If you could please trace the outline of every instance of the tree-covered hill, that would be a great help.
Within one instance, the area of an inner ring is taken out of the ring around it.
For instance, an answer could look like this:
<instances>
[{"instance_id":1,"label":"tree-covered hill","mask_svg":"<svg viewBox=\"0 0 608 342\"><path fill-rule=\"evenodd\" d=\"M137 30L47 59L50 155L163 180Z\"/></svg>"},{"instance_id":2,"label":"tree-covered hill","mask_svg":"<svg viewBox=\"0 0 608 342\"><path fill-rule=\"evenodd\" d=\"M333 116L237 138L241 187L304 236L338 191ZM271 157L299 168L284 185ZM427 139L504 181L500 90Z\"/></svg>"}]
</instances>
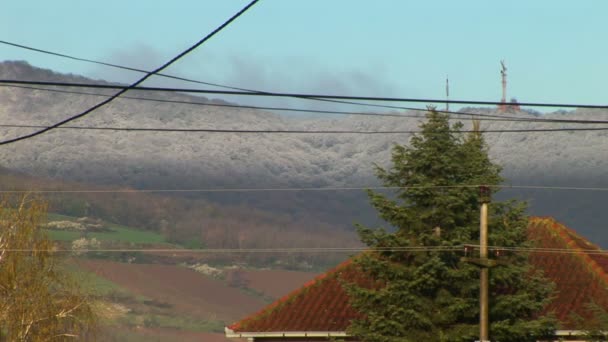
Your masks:
<instances>
[{"instance_id":1,"label":"tree-covered hill","mask_svg":"<svg viewBox=\"0 0 608 342\"><path fill-rule=\"evenodd\" d=\"M378 185L373 176L373 162L386 166L390 157L390 147L395 143L408 143L410 134L358 135L354 134L326 135L173 133L56 130L31 140L0 148L0 163L8 168L40 176L141 188L188 188L354 186ZM127 99L119 99L103 109L73 124L94 126L255 129L380 130L415 130L421 119L354 116L334 116L314 117L284 113L202 105L171 104ZM488 133L486 137L492 158L503 166L507 184L595 187L608 186L608 131L578 132ZM362 191L334 191L314 193L227 193L198 196L217 203L254 207L299 218L314 217L329 224L351 227L354 220L377 224L376 216ZM608 235L602 232L608 213L603 208L604 192L552 190L507 190L505 196L516 196L530 201L532 214L555 217L577 229L601 245L608 246ZM100 97L69 94L2 86L0 90L0 120L5 124L48 124L80 111L98 101ZM2 62L0 66L0 78L8 79L80 82L94 82L81 76L60 74L34 67L23 62ZM482 121L481 130L569 127L573 124L490 121ZM548 118L579 119L608 119L608 110L578 110L541 115ZM142 96L170 100L205 102L212 105L226 102L181 94L131 92L128 96ZM3 128L0 137L8 138L30 131L26 128ZM501 115L491 108L467 108L467 112ZM539 113L522 111L508 114L523 118L538 118ZM465 128L469 126L468 116L462 116Z\"/></svg>"}]
</instances>

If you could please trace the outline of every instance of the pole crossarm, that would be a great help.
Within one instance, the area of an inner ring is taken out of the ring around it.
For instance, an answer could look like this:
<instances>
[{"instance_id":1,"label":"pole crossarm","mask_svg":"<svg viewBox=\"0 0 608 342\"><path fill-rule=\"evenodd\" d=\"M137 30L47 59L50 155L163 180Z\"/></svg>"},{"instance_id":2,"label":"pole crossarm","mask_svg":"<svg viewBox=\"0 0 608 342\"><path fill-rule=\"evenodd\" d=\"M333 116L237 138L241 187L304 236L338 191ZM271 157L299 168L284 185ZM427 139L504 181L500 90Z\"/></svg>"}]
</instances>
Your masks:
<instances>
[{"instance_id":1,"label":"pole crossarm","mask_svg":"<svg viewBox=\"0 0 608 342\"><path fill-rule=\"evenodd\" d=\"M463 262L472 264L477 266L481 268L491 268L499 266L503 266L507 264L506 263L502 261L497 260L488 258L480 258L462 257L460 260Z\"/></svg>"}]
</instances>

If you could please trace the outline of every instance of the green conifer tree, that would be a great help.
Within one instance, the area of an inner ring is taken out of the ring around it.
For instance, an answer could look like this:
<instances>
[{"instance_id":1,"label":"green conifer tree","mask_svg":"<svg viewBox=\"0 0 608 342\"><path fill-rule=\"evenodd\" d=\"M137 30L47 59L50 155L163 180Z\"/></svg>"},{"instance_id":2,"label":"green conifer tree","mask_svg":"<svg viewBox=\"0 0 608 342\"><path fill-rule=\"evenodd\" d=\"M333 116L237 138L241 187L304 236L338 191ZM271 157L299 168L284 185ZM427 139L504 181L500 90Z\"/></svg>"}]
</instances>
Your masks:
<instances>
[{"instance_id":1,"label":"green conifer tree","mask_svg":"<svg viewBox=\"0 0 608 342\"><path fill-rule=\"evenodd\" d=\"M354 284L346 284L352 303L364 316L353 322L348 332L370 342L441 341L475 341L479 335L479 269L475 266L462 262L463 250L455 251L454 247L468 244L479 245L479 191L477 187L464 188L460 185L499 185L502 181L500 174L501 168L490 160L487 146L479 130L466 134L462 133L462 123L450 125L449 116L432 110L427 115L427 121L421 125L421 133L411 137L410 146L395 145L392 152L392 166L387 170L376 165L378 176L385 186L401 187L393 197L370 191L371 203L394 230L374 229L359 226L358 230L361 240L370 247L416 247L431 246L445 250L367 252L355 258L357 266L374 280L377 286L361 287ZM490 269L490 336L492 341L534 341L553 332L555 328L555 319L538 316L551 297L554 286L528 264L527 256L519 252L499 257L504 266ZM521 247L529 245L526 237L527 223L524 203L510 202L491 202L489 216L489 245Z\"/></svg>"}]
</instances>

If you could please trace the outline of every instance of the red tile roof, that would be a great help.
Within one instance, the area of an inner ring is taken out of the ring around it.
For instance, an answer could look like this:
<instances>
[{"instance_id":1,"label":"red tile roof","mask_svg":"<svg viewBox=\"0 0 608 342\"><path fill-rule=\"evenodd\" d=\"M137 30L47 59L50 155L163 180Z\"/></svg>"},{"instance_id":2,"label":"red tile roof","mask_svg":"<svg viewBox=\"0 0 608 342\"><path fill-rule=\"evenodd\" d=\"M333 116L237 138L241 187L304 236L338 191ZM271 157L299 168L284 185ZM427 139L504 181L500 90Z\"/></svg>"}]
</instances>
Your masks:
<instances>
[{"instance_id":1,"label":"red tile roof","mask_svg":"<svg viewBox=\"0 0 608 342\"><path fill-rule=\"evenodd\" d=\"M556 284L557 296L547 308L548 312L554 312L557 318L562 322L563 328L570 329L576 329L575 322L572 321L572 313L589 319L591 314L587 308L587 304L593 301L604 308L608 308L608 255L598 253L594 254L588 252L599 251L599 247L591 243L570 229L551 218L532 218L529 225L529 236L535 240L536 247L569 249L569 253L536 252L530 254L530 261L538 268L543 270L545 275Z\"/></svg>"},{"instance_id":2,"label":"red tile roof","mask_svg":"<svg viewBox=\"0 0 608 342\"><path fill-rule=\"evenodd\" d=\"M306 283L300 288L280 299L258 312L228 327L236 332L265 332L288 331L344 331L352 319L358 317L358 313L349 305L347 296L343 288L340 280L357 281L361 274L354 271L354 266L351 260L347 260L333 269Z\"/></svg>"},{"instance_id":3,"label":"red tile roof","mask_svg":"<svg viewBox=\"0 0 608 342\"><path fill-rule=\"evenodd\" d=\"M599 248L580 236L570 229L551 218L531 218L529 226L529 238L535 241L535 246L545 248L569 249L569 253L555 253L550 251L530 253L530 260L535 267L542 269L547 277L556 283L557 296L546 310L554 313L561 322L564 329L575 329L571 313L587 318L590 314L585 305L592 301L608 309L608 255L590 254L582 250L599 250ZM348 260L305 284L300 288L273 303L260 311L228 327L235 332L345 331L351 320L360 316L349 304L348 296L342 287L340 279L351 281L366 282L361 273L357 272L352 261Z\"/></svg>"}]
</instances>

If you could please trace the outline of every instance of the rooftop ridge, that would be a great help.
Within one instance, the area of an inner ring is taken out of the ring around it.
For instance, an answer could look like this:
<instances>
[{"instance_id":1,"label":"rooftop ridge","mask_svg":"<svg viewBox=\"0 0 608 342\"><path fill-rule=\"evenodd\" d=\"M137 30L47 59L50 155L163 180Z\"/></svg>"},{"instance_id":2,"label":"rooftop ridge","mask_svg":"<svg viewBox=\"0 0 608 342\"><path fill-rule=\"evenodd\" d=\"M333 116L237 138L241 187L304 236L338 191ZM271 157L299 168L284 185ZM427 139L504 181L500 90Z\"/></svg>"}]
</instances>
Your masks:
<instances>
[{"instance_id":1,"label":"rooftop ridge","mask_svg":"<svg viewBox=\"0 0 608 342\"><path fill-rule=\"evenodd\" d=\"M576 328L579 324L577 318L588 319L594 316L586 305L593 302L608 310L608 255L591 254L587 251L601 251L601 248L591 243L571 229L549 217L530 217L528 224L528 237L534 246L540 249L529 251L528 256L533 267L542 270L548 278L556 284L556 292L554 300L545 308L544 313L554 313L564 328ZM370 280L365 278L361 278L357 268L348 266L356 263L352 257L337 266L307 282L301 287L255 313L227 327L228 331L237 334L289 332L336 331L345 331L352 320L360 316L349 303L348 294L341 286L341 279L362 280ZM561 249L565 249L566 253L558 253Z\"/></svg>"},{"instance_id":2,"label":"rooftop ridge","mask_svg":"<svg viewBox=\"0 0 608 342\"><path fill-rule=\"evenodd\" d=\"M590 271L600 279L607 288L608 286L608 274L605 269L585 251L592 250L602 251L602 249L598 246L590 242L577 233L572 229L554 219L555 218L548 217L538 218L534 217L530 219L531 222L540 221L550 221L549 230L556 232L568 248L577 252L573 254L588 267ZM593 248L582 248L579 242L584 243Z\"/></svg>"}]
</instances>

